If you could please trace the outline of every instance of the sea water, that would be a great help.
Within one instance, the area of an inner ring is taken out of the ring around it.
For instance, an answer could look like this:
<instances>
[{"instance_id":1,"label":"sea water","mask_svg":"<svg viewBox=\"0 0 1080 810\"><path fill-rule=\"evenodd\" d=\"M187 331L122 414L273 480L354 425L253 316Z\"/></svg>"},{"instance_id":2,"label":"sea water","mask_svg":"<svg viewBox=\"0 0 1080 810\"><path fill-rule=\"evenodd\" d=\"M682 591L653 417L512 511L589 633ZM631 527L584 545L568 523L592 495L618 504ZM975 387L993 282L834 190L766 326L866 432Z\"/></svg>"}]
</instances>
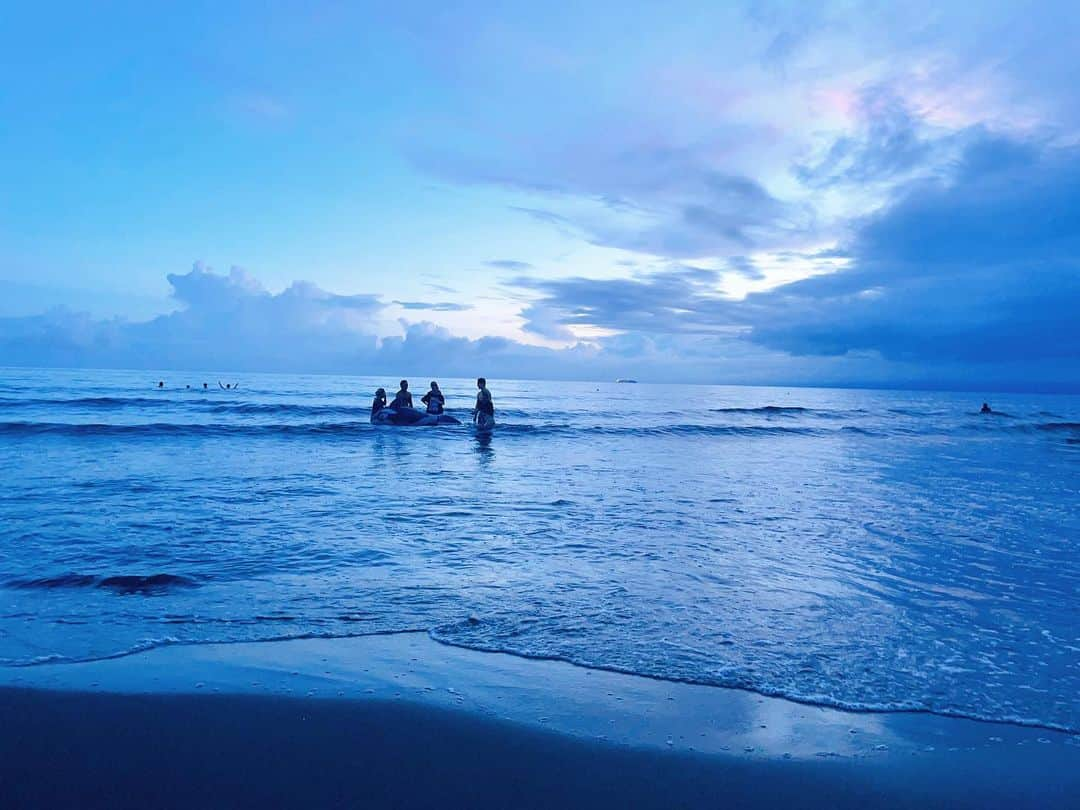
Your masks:
<instances>
[{"instance_id":1,"label":"sea water","mask_svg":"<svg viewBox=\"0 0 1080 810\"><path fill-rule=\"evenodd\" d=\"M567 661L655 677L742 688L828 706L925 711L1080 730L1080 397L995 394L993 414L981 415L976 394L491 380L498 424L492 436L477 435L468 423L476 386L469 380L439 380L460 426L399 428L369 425L368 408L375 387L397 388L390 378L242 375L237 390L220 389L216 374L0 370L0 666L47 666L118 655L162 645L424 630L441 643ZM412 380L418 396L428 379Z\"/></svg>"}]
</instances>

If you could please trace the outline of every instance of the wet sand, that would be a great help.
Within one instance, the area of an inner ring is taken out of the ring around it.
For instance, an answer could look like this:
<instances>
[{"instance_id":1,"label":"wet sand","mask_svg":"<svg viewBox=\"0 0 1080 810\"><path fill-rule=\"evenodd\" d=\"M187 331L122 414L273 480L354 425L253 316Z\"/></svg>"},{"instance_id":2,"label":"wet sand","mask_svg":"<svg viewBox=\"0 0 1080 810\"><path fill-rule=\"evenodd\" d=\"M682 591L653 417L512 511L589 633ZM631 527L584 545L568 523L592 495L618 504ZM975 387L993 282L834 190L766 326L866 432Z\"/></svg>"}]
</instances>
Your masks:
<instances>
[{"instance_id":1,"label":"wet sand","mask_svg":"<svg viewBox=\"0 0 1080 810\"><path fill-rule=\"evenodd\" d=\"M682 684L445 646L416 633L359 638L169 647L106 661L49 665L0 671L0 793L5 807L53 806L148 807L361 806L574 807L867 807L1070 807L1080 798L1080 739L1058 732L912 713L854 713L805 705L743 691Z\"/></svg>"}]
</instances>

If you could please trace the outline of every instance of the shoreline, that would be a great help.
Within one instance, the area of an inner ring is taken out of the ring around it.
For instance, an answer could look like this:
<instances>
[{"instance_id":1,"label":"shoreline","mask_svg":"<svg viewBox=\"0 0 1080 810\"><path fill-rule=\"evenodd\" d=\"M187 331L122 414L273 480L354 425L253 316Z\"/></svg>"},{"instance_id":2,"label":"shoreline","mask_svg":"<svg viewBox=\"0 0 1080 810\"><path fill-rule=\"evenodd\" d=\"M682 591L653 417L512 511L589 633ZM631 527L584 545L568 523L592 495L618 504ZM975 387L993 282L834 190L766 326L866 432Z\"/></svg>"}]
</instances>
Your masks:
<instances>
[{"instance_id":1,"label":"shoreline","mask_svg":"<svg viewBox=\"0 0 1080 810\"><path fill-rule=\"evenodd\" d=\"M914 712L855 712L804 704L736 689L673 682L440 644L421 632L377 636L161 647L110 660L0 669L0 713L6 728L0 748L0 790L22 807L42 804L190 806L292 805L367 799L388 806L422 806L440 802L478 807L620 804L696 807L735 802L740 806L1019 806L1066 807L1080 798L1080 740L1066 732Z\"/></svg>"}]
</instances>

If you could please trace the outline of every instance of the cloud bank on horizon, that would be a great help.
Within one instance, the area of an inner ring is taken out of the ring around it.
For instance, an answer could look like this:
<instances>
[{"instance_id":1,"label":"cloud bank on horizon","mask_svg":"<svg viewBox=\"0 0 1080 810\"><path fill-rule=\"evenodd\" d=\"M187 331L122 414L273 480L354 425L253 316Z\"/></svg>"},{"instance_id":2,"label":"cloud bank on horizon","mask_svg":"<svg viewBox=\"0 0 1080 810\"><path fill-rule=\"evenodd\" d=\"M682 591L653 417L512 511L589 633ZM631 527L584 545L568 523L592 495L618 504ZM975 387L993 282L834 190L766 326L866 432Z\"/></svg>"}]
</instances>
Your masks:
<instances>
[{"instance_id":1,"label":"cloud bank on horizon","mask_svg":"<svg viewBox=\"0 0 1080 810\"><path fill-rule=\"evenodd\" d=\"M1064 3L1039 16L1017 2L958 5L752 2L725 7L679 2L663 9L540 9L467 4L457 11L325 7L253 21L249 9L236 11L235 30L251 36L247 79L237 79L235 56L196 13L177 21L176 39L203 32L212 72L158 61L173 50L151 35L143 55L147 86L168 89L172 104L198 106L206 87L228 99L221 122L186 131L176 158L150 155L159 99L138 98L117 122L94 119L84 139L41 139L42 130L85 112L39 60L62 43L35 41L38 31L9 44L30 71L22 87L0 96L0 113L15 123L0 140L0 182L27 189L23 207L0 203L13 228L0 227L0 286L15 303L0 312L0 365L27 365L537 377L750 383L833 384L1080 390L1080 96L1073 81L1080 8ZM38 282L125 291L156 289L162 261L206 246L253 251L260 271L218 273L199 263L187 274L167 274L170 302L154 317L126 316L118 293L116 313L83 312L73 296L50 299ZM192 176L223 192L201 206L162 201L162 185ZM55 98L57 122L27 111L31 90ZM267 224L247 235L219 229L221 218ZM133 145L132 154L110 154L106 134ZM93 184L57 165L97 167ZM85 208L71 201L80 193L98 193L102 204ZM119 91L103 80L92 90L106 103ZM326 179L332 199L311 192L311 177ZM150 23L131 14L122 20L128 31ZM91 47L88 71L106 71ZM189 227L198 237L178 240L171 231ZM372 46L357 56L356 36Z\"/></svg>"}]
</instances>

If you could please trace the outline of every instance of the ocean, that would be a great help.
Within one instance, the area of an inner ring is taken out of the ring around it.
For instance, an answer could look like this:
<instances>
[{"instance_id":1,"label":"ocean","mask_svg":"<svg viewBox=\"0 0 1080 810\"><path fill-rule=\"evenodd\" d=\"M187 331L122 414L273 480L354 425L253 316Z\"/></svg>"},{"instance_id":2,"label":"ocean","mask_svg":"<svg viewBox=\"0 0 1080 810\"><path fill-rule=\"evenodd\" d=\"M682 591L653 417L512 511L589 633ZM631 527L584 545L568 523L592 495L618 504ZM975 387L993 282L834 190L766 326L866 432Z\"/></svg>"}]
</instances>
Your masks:
<instances>
[{"instance_id":1,"label":"ocean","mask_svg":"<svg viewBox=\"0 0 1080 810\"><path fill-rule=\"evenodd\" d=\"M396 389L396 379L236 374L237 391L218 388L218 374L6 369L0 378L0 667L48 666L123 655L161 645L422 631L441 643L569 662L654 677L745 689L813 704L859 709L922 711L1080 731L1080 396L1000 394L989 398L997 413L980 415L981 394L490 380L498 425L491 436L477 435L471 426L374 427L367 420L374 388ZM476 388L471 380L440 379L451 412L467 423ZM416 395L427 389L427 379L412 380Z\"/></svg>"}]
</instances>

